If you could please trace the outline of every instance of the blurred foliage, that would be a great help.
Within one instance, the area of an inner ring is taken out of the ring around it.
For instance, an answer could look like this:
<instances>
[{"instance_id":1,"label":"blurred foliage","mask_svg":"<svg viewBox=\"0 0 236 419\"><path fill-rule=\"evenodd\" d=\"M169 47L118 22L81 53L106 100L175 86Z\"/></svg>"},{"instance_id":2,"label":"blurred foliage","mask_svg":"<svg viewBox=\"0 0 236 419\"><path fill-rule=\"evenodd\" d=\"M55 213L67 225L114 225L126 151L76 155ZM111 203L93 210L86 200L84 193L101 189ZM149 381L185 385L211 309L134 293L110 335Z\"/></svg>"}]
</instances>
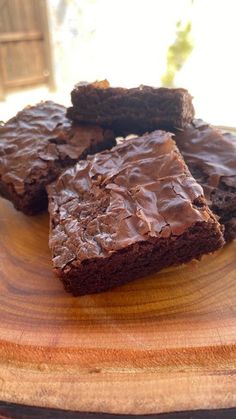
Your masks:
<instances>
[{"instance_id":1,"label":"blurred foliage","mask_svg":"<svg viewBox=\"0 0 236 419\"><path fill-rule=\"evenodd\" d=\"M176 38L173 44L168 48L167 57L167 62L166 71L161 80L163 86L170 87L174 86L174 82L176 73L181 69L187 60L192 51L194 47L191 36L191 30L192 26L190 21L184 27L181 21L178 21L176 25Z\"/></svg>"}]
</instances>

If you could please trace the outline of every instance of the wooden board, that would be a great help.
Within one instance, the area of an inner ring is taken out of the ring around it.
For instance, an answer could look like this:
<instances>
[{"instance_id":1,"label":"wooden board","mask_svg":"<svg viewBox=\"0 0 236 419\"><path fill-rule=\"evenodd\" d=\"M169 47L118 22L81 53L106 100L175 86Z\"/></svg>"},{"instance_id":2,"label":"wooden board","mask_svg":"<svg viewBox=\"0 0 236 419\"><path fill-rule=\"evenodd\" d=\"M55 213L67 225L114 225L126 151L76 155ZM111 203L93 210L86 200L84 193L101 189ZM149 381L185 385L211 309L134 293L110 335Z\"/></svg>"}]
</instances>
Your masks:
<instances>
[{"instance_id":1,"label":"wooden board","mask_svg":"<svg viewBox=\"0 0 236 419\"><path fill-rule=\"evenodd\" d=\"M0 399L5 410L14 403L25 405L85 412L101 412L142 415L156 413L203 409L231 408L236 406L236 241L213 255L204 257L201 262L192 262L185 266L167 269L161 272L106 293L75 298L64 292L62 285L52 272L48 244L48 214L35 217L27 217L14 210L10 203L0 199Z\"/></svg>"},{"instance_id":2,"label":"wooden board","mask_svg":"<svg viewBox=\"0 0 236 419\"><path fill-rule=\"evenodd\" d=\"M4 94L14 89L47 83L52 90L54 87L54 83L50 43L50 35L48 26L47 5L46 0L12 0L10 1L0 0L0 100L4 100Z\"/></svg>"}]
</instances>

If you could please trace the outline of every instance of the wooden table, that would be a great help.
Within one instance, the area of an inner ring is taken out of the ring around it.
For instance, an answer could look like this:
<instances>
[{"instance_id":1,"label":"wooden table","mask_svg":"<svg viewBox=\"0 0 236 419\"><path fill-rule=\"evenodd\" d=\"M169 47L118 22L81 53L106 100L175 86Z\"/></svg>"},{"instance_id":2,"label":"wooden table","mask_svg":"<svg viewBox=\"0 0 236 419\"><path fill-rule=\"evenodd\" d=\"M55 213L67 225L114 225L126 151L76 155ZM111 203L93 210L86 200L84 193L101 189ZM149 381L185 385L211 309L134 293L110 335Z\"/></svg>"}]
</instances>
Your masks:
<instances>
[{"instance_id":1,"label":"wooden table","mask_svg":"<svg viewBox=\"0 0 236 419\"><path fill-rule=\"evenodd\" d=\"M0 204L0 398L0 417L23 418L40 417L57 418L110 418L137 417L148 418L152 414L159 419L174 418L236 418L236 410L229 409L236 406L236 241L216 253L203 258L201 262L192 262L187 265L168 269L106 293L75 298L65 292L59 280L53 275L48 247L48 214L35 217L27 217L14 210L10 203L1 199ZM169 413L179 411L179 415ZM204 408L205 413L197 411Z\"/></svg>"}]
</instances>

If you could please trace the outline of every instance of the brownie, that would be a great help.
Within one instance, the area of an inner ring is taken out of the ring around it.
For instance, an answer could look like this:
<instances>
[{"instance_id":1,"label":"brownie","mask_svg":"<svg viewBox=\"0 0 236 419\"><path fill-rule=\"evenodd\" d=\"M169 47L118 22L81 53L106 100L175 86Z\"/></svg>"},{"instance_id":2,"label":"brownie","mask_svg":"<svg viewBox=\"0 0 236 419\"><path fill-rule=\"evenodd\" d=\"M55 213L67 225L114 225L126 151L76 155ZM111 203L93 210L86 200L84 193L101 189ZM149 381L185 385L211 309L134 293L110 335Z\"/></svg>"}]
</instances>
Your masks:
<instances>
[{"instance_id":1,"label":"brownie","mask_svg":"<svg viewBox=\"0 0 236 419\"><path fill-rule=\"evenodd\" d=\"M225 240L230 241L236 237L236 137L229 133L224 133L199 119L189 124L183 131L176 134L175 140L192 174L195 178L202 186L209 206L218 217L220 222L225 227Z\"/></svg>"},{"instance_id":2,"label":"brownie","mask_svg":"<svg viewBox=\"0 0 236 419\"><path fill-rule=\"evenodd\" d=\"M172 130L175 128L183 128L187 123L192 121L194 114L194 109L192 103L192 98L186 89L179 88L175 89L169 88L157 88L146 86L140 86L136 88L111 88L106 80L102 82L97 82L90 84L78 84L71 93L71 97L73 106L68 109L67 116L73 120L81 122L94 123L113 129L117 136L123 136L131 134L140 134L157 129L163 129Z\"/></svg>"},{"instance_id":3,"label":"brownie","mask_svg":"<svg viewBox=\"0 0 236 419\"><path fill-rule=\"evenodd\" d=\"M89 153L93 153L113 146L115 142L112 132L98 126L73 124L66 116L66 107L50 101L40 103L35 106L27 107L7 122L0 126L0 194L11 201L17 209L29 215L37 213L47 207L46 185L55 180L64 169L74 164Z\"/></svg>"},{"instance_id":4,"label":"brownie","mask_svg":"<svg viewBox=\"0 0 236 419\"><path fill-rule=\"evenodd\" d=\"M138 137L127 140L110 150L92 156L64 172L57 181L48 187L50 222L50 245L55 272L60 276L66 289L76 295L101 292L169 266L187 262L194 258L200 258L203 254L212 252L221 247L224 243L221 227L205 202L202 188L191 175L172 138L172 134L162 131L156 131L142 137Z\"/></svg>"}]
</instances>

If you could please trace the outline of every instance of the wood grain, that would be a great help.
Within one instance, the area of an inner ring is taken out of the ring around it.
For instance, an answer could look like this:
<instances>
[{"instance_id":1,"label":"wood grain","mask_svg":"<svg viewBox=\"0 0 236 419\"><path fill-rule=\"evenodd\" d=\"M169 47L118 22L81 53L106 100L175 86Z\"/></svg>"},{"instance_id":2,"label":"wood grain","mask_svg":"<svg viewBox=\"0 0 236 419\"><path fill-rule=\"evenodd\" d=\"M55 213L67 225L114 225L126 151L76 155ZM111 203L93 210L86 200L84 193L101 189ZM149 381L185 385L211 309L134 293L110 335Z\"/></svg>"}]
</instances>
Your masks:
<instances>
[{"instance_id":1,"label":"wood grain","mask_svg":"<svg viewBox=\"0 0 236 419\"><path fill-rule=\"evenodd\" d=\"M10 203L0 199L0 398L3 402L84 412L101 412L127 414L145 414L203 409L231 408L236 405L236 242L232 243L217 253L203 258L201 262L192 262L187 265L169 269L103 294L75 298L65 293L61 283L52 273L48 244L48 214L29 218L14 210Z\"/></svg>"},{"instance_id":2,"label":"wood grain","mask_svg":"<svg viewBox=\"0 0 236 419\"><path fill-rule=\"evenodd\" d=\"M54 86L53 70L50 37L48 23L47 0L10 0L12 1L0 2L0 83L0 100L3 100L5 93L21 87L47 83L51 90Z\"/></svg>"}]
</instances>

